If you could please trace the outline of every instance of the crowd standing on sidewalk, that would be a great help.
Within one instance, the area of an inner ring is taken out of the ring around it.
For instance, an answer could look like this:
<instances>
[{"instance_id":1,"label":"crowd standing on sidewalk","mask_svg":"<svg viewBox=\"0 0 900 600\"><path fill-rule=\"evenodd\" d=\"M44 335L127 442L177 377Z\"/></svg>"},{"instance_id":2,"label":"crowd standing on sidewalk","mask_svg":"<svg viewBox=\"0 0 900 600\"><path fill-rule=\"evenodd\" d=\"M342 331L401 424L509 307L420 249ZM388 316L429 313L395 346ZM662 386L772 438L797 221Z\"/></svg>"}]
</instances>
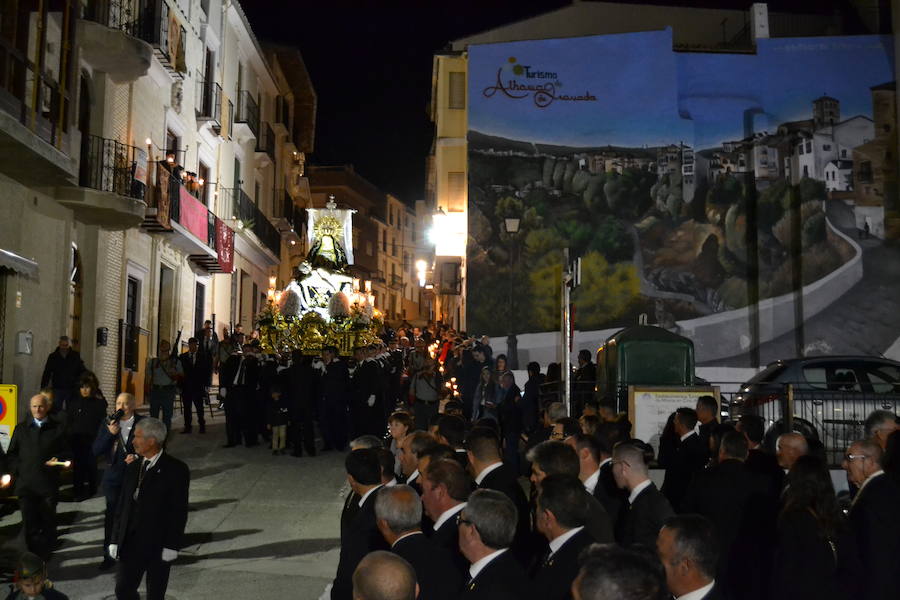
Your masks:
<instances>
[{"instance_id":1,"label":"crowd standing on sidewalk","mask_svg":"<svg viewBox=\"0 0 900 600\"><path fill-rule=\"evenodd\" d=\"M894 413L878 410L867 419L867 437L850 445L842 463L855 496L847 506L838 502L820 445L792 431L781 435L773 452L763 447L765 422L752 414L720 424L716 401L707 397L673 412L655 450L633 436L628 418L590 394L597 368L584 350L573 373L573 415L561 401L561 365L529 363L521 389L503 354L495 356L487 338L478 340L439 324L386 330L380 342L355 349L350 359L329 345L317 356L265 352L256 331L247 336L237 327L218 336L209 320L180 353L164 339L147 365L146 391L151 416L138 415L132 394L119 394L110 408L94 376L64 337L47 362L40 393L29 399L29 417L17 426L7 455L0 455L0 486L12 487L19 500L27 549L20 568L54 597L43 564L56 547L56 512L63 473L71 471L75 501L96 495L99 482L106 500L102 569L116 568L116 598L134 599L144 577L149 598L164 598L171 566L177 559L187 518L189 473L185 464L165 452L177 397L181 398L185 434L206 435L206 414L221 409L226 421L225 447L266 447L273 455L314 456L320 452L343 452L350 491L341 514L341 547L337 576L323 597L338 600L421 598L650 599L787 598L879 599L900 597L900 477L896 452L900 431ZM650 479L651 466L666 471L660 489ZM24 574L12 593L29 594ZM104 463L102 479L97 476L97 459Z\"/></svg>"}]
</instances>

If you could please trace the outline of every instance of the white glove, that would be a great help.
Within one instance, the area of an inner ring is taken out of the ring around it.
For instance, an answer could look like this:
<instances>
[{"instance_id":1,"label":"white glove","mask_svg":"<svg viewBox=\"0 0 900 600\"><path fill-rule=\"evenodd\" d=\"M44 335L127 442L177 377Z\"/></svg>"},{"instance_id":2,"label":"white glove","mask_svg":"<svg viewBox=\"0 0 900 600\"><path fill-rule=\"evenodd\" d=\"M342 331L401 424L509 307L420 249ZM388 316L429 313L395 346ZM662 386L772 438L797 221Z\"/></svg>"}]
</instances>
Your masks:
<instances>
[{"instance_id":1,"label":"white glove","mask_svg":"<svg viewBox=\"0 0 900 600\"><path fill-rule=\"evenodd\" d=\"M376 397L374 394L369 396L367 403L369 407L373 407L375 403Z\"/></svg>"},{"instance_id":2,"label":"white glove","mask_svg":"<svg viewBox=\"0 0 900 600\"><path fill-rule=\"evenodd\" d=\"M117 560L118 560L119 556L118 549L118 545L116 544L109 544L108 547L108 553L112 559Z\"/></svg>"},{"instance_id":3,"label":"white glove","mask_svg":"<svg viewBox=\"0 0 900 600\"><path fill-rule=\"evenodd\" d=\"M176 550L165 548L163 548L161 557L162 561L167 562L172 562L177 558L178 554Z\"/></svg>"},{"instance_id":4,"label":"white glove","mask_svg":"<svg viewBox=\"0 0 900 600\"><path fill-rule=\"evenodd\" d=\"M218 396L221 398L225 398L227 395L227 388L223 387L219 388Z\"/></svg>"}]
</instances>

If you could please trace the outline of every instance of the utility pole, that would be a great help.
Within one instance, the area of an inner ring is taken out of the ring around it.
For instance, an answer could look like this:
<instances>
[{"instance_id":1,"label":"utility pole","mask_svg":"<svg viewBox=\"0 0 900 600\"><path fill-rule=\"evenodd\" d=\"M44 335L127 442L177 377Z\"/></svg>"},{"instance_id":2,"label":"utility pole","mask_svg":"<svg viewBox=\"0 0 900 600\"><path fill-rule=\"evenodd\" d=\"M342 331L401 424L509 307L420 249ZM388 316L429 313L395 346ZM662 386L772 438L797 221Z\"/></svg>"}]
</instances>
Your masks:
<instances>
[{"instance_id":1,"label":"utility pole","mask_svg":"<svg viewBox=\"0 0 900 600\"><path fill-rule=\"evenodd\" d=\"M572 336L571 291L580 284L581 258L570 263L569 254L569 248L564 248L563 253L563 271L561 279L561 294L562 298L561 315L562 333L561 362L561 369L563 392L563 400L566 406L567 416L571 416L572 411L571 394L571 369L570 358L572 350Z\"/></svg>"}]
</instances>

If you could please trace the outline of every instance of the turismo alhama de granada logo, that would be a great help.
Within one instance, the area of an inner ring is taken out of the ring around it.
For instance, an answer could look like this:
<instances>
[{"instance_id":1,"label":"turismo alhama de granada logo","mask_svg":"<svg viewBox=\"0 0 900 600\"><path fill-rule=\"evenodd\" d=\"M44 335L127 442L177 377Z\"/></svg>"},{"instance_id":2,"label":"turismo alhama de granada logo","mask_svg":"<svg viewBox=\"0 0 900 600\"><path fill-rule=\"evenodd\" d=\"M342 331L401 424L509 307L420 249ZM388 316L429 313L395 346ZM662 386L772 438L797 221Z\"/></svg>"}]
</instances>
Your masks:
<instances>
[{"instance_id":1,"label":"turismo alhama de granada logo","mask_svg":"<svg viewBox=\"0 0 900 600\"><path fill-rule=\"evenodd\" d=\"M483 89L483 95L488 98L495 96L498 92L511 99L518 99L531 98L537 107L544 108L557 101L566 102L597 102L596 97L588 91L574 95L560 92L563 85L555 71L548 71L529 65L520 64L515 57L509 57L508 65L499 67L496 74L496 83Z\"/></svg>"}]
</instances>

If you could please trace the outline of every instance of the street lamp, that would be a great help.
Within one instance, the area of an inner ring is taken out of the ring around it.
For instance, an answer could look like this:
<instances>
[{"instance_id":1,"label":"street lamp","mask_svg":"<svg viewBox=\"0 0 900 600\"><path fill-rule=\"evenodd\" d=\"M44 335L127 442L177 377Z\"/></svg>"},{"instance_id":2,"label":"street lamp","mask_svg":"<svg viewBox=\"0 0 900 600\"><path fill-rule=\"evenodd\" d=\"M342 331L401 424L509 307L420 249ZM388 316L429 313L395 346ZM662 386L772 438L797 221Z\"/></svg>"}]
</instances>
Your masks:
<instances>
[{"instance_id":1,"label":"street lamp","mask_svg":"<svg viewBox=\"0 0 900 600\"><path fill-rule=\"evenodd\" d=\"M515 238L519 230L520 223L520 219L516 217L508 217L504 219L505 229L510 238L509 265L508 306L508 325L507 348L507 365L510 370L518 370L518 364L517 339L515 331L515 317L513 307L514 298L513 289L513 283L515 275L514 268L516 259L515 252Z\"/></svg>"}]
</instances>

